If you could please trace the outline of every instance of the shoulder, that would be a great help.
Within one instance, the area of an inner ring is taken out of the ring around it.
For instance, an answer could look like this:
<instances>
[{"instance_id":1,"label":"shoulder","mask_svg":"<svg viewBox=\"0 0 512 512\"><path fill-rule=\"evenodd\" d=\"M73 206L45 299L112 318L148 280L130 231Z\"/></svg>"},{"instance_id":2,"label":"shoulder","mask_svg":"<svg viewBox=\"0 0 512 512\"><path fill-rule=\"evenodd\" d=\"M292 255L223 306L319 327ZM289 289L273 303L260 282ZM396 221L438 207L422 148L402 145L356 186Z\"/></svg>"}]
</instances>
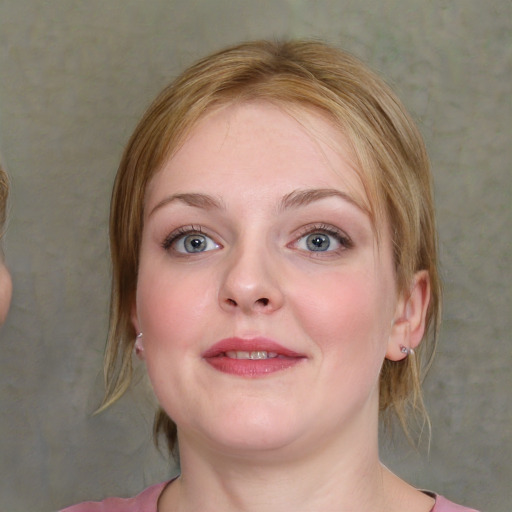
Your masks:
<instances>
[{"instance_id":1,"label":"shoulder","mask_svg":"<svg viewBox=\"0 0 512 512\"><path fill-rule=\"evenodd\" d=\"M436 502L434 507L431 512L479 512L474 509L468 508L464 506L458 505L439 495L435 495Z\"/></svg>"},{"instance_id":2,"label":"shoulder","mask_svg":"<svg viewBox=\"0 0 512 512\"><path fill-rule=\"evenodd\" d=\"M159 497L167 483L165 482L149 487L135 497L126 499L122 498L109 498L100 502L84 502L64 509L59 512L157 512L157 504Z\"/></svg>"}]
</instances>

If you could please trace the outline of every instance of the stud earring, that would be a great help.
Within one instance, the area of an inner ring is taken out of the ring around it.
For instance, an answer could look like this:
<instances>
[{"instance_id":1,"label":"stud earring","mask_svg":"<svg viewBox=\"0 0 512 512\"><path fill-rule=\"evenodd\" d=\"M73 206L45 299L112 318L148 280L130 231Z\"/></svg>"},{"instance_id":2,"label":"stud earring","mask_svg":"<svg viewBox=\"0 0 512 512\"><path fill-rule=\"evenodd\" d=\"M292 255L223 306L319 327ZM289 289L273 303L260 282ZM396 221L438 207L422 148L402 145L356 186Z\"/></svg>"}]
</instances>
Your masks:
<instances>
[{"instance_id":1,"label":"stud earring","mask_svg":"<svg viewBox=\"0 0 512 512\"><path fill-rule=\"evenodd\" d=\"M400 345L400 350L406 357L414 355L414 350L411 348L405 347L407 346Z\"/></svg>"},{"instance_id":2,"label":"stud earring","mask_svg":"<svg viewBox=\"0 0 512 512\"><path fill-rule=\"evenodd\" d=\"M135 354L140 357L144 351L144 348L142 342L143 333L141 332L137 334L134 347Z\"/></svg>"}]
</instances>

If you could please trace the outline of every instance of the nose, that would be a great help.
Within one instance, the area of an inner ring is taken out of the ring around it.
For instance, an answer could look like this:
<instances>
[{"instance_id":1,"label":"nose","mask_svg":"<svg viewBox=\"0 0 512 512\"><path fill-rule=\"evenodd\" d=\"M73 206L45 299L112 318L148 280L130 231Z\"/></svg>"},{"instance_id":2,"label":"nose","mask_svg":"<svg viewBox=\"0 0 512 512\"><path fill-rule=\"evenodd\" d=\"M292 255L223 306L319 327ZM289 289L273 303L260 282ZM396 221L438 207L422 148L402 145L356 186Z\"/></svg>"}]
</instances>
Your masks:
<instances>
[{"instance_id":1,"label":"nose","mask_svg":"<svg viewBox=\"0 0 512 512\"><path fill-rule=\"evenodd\" d=\"M219 292L219 299L221 307L225 310L230 312L239 311L245 314L266 314L274 312L282 307L284 300L283 291L281 287L277 265L277 256L271 254L267 248L254 249L249 247L245 247L234 251L226 266Z\"/></svg>"}]
</instances>

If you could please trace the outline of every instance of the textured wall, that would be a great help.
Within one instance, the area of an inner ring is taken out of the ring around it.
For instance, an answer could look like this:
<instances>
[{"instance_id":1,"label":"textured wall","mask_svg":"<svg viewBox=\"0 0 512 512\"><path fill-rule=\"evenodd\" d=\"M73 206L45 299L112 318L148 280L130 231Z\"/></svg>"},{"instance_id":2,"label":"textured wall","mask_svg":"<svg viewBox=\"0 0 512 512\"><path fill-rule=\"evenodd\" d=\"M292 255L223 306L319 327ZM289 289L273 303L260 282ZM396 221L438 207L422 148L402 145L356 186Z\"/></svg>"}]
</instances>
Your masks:
<instances>
[{"instance_id":1,"label":"textured wall","mask_svg":"<svg viewBox=\"0 0 512 512\"><path fill-rule=\"evenodd\" d=\"M174 469L150 446L151 397L139 387L103 415L90 416L101 397L101 362L107 324L108 293L107 212L111 185L123 145L148 102L177 72L197 57L226 44L254 37L311 36L328 39L354 52L386 76L418 120L429 147L435 175L446 305L437 363L425 386L434 427L430 456L416 454L400 444L385 447L384 461L417 485L491 512L510 511L512 471L511 227L511 0L273 0L247 1L219 0L0 0L0 151L13 180L12 210L5 250L16 286L10 317L1 332L0 386L0 509L6 512L50 510L86 498L133 494L149 483L165 479Z\"/></svg>"}]
</instances>

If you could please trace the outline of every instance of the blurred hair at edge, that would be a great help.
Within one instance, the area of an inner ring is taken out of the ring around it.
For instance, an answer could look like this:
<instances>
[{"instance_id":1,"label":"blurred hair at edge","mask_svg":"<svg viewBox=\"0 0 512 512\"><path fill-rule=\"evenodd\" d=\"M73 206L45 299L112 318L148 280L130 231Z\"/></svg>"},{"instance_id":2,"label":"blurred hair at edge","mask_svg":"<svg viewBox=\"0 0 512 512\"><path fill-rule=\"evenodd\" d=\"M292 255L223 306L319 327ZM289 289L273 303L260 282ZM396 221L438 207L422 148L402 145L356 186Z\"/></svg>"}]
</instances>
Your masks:
<instances>
[{"instance_id":1,"label":"blurred hair at edge","mask_svg":"<svg viewBox=\"0 0 512 512\"><path fill-rule=\"evenodd\" d=\"M9 309L12 292L12 283L11 278L4 261L3 247L0 243L0 325L4 323L6 317ZM3 238L5 228L6 220L7 202L9 190L9 183L8 176L0 165L0 242Z\"/></svg>"},{"instance_id":2,"label":"blurred hair at edge","mask_svg":"<svg viewBox=\"0 0 512 512\"><path fill-rule=\"evenodd\" d=\"M350 54L321 42L297 40L281 42L254 41L227 48L198 61L161 92L143 116L127 145L119 167L112 195L110 223L111 254L113 265L110 324L105 360L106 394L102 409L116 401L128 388L132 372L132 352L136 335L130 315L136 289L145 192L151 178L181 145L194 126L206 113L218 106L255 100L270 102L296 115L300 108L319 111L342 132L349 142L358 166L357 172L367 194L372 222L377 235L382 219L388 218L391 227L398 292L406 292L416 271L427 270L430 281L430 301L426 319L426 332L415 357L397 361L384 360L380 378L380 416L388 422L395 414L408 436L412 425L422 427L428 419L422 400L421 381L432 360L440 318L441 302L441 285L438 271L437 238L429 161L421 134L400 101L383 80ZM176 447L176 425L160 408L155 415L155 435L164 434L171 451Z\"/></svg>"}]
</instances>

